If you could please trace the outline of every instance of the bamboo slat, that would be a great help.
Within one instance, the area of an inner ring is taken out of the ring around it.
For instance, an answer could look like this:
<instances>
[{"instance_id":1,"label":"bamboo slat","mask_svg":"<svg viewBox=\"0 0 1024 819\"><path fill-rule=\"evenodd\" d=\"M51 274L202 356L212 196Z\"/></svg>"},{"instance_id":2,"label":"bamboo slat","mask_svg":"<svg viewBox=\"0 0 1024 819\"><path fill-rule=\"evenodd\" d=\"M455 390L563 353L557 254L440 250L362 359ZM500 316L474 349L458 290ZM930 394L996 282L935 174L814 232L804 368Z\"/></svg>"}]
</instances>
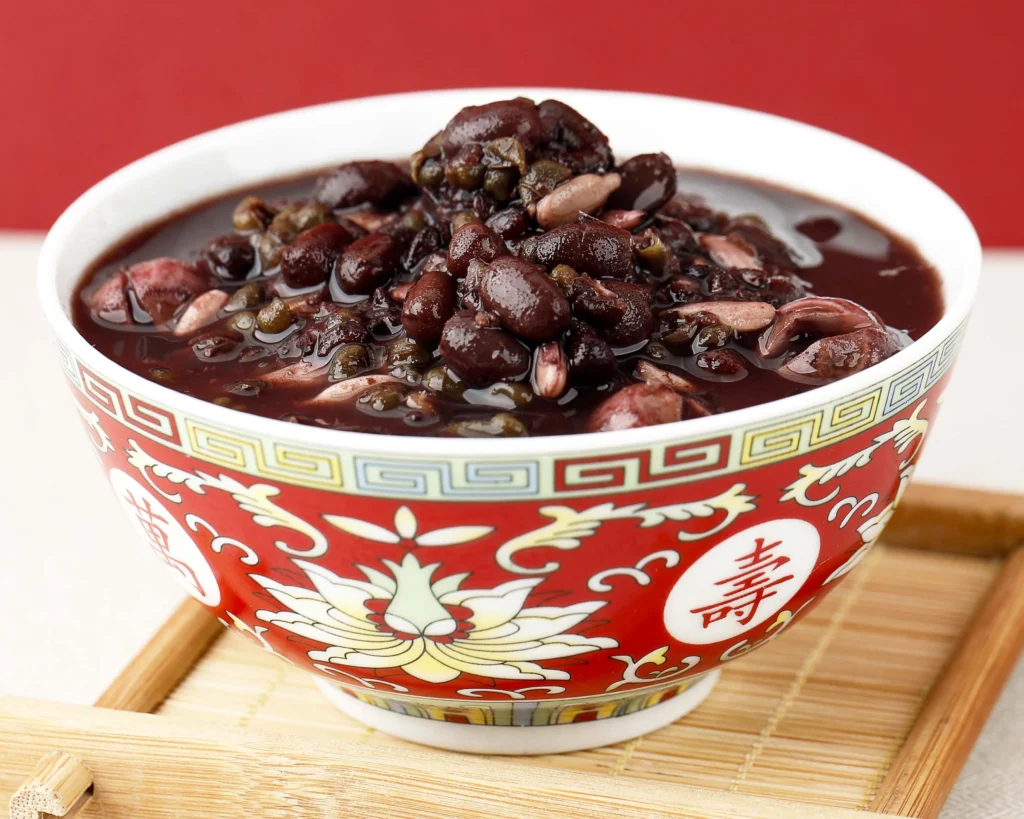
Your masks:
<instances>
[{"instance_id":1,"label":"bamboo slat","mask_svg":"<svg viewBox=\"0 0 1024 819\"><path fill-rule=\"evenodd\" d=\"M878 547L855 573L797 627L727 668L718 687L699 709L677 723L638 740L607 748L523 760L535 770L574 771L637 784L665 783L857 809L868 808L912 728L931 687L950 658L968 622L1000 570L998 561ZM304 671L287 665L238 634L224 634L158 710L159 715L206 724L334 740L346 747L398 749L412 747L353 722L327 704Z\"/></svg>"},{"instance_id":2,"label":"bamboo slat","mask_svg":"<svg viewBox=\"0 0 1024 819\"><path fill-rule=\"evenodd\" d=\"M928 819L937 816L955 781L1024 645L1024 549L1017 549L1010 557L999 579L972 620L970 627L950 662L948 670L938 681L892 767L873 805L875 810Z\"/></svg>"},{"instance_id":3,"label":"bamboo slat","mask_svg":"<svg viewBox=\"0 0 1024 819\"><path fill-rule=\"evenodd\" d=\"M96 707L143 712L147 713L156 709L165 698L191 670L213 641L222 634L223 626L196 601L187 597L164 625L96 701Z\"/></svg>"},{"instance_id":4,"label":"bamboo slat","mask_svg":"<svg viewBox=\"0 0 1024 819\"><path fill-rule=\"evenodd\" d=\"M798 626L732 666L705 704L676 724L622 745L564 755L510 761L445 754L414 747L354 723L326 703L305 672L287 665L237 633L230 634L193 602L186 602L98 700L97 706L158 714L153 716L0 698L0 794L20 793L11 804L14 819L76 814L79 819L201 815L217 819L258 816L452 817L689 817L693 819L851 819L855 817L910 816L931 819L938 813L1024 642L1024 504L1020 497L916 484L910 489L885 538L856 572Z\"/></svg>"},{"instance_id":5,"label":"bamboo slat","mask_svg":"<svg viewBox=\"0 0 1024 819\"><path fill-rule=\"evenodd\" d=\"M259 817L324 817L328 819L405 819L515 819L538 816L554 819L599 819L628 816L639 819L859 819L875 814L714 791L661 782L639 782L481 758L468 765L466 757L417 749L358 747L334 742L200 725L143 714L9 698L0 699L0 745L16 747L0 770L0 789L11 788L31 771L33 761L55 744L89 760L97 793L81 816L163 819L198 816L228 819Z\"/></svg>"},{"instance_id":6,"label":"bamboo slat","mask_svg":"<svg viewBox=\"0 0 1024 819\"><path fill-rule=\"evenodd\" d=\"M942 485L914 483L909 486L901 504L885 531L885 541L892 546L986 556L1001 555L1024 543L1024 495L997 493Z\"/></svg>"}]
</instances>

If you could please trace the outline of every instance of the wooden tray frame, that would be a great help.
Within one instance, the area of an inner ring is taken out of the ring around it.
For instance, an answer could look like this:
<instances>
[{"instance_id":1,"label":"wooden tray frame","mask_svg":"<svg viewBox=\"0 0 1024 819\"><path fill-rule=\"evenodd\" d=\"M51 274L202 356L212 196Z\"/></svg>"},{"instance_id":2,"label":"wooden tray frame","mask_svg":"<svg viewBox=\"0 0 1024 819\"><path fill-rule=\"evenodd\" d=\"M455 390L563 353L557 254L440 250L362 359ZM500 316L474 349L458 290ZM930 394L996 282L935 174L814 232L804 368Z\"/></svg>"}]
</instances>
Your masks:
<instances>
[{"instance_id":1,"label":"wooden tray frame","mask_svg":"<svg viewBox=\"0 0 1024 819\"><path fill-rule=\"evenodd\" d=\"M52 816L159 817L261 817L265 816L428 817L690 817L696 819L842 819L887 816L933 819L938 815L1024 645L1024 500L1019 496L925 485L911 487L885 535L887 545L1002 559L1002 570L979 606L867 811L538 767L527 768L517 762L466 756L466 764L452 770L451 757L420 748L354 747L297 737L198 725L151 714L194 667L224 628L198 604L188 599L91 707L71 706L10 697L0 699L0 795L14 791L9 808L11 819L38 819ZM109 795L100 812L92 790Z\"/></svg>"}]
</instances>

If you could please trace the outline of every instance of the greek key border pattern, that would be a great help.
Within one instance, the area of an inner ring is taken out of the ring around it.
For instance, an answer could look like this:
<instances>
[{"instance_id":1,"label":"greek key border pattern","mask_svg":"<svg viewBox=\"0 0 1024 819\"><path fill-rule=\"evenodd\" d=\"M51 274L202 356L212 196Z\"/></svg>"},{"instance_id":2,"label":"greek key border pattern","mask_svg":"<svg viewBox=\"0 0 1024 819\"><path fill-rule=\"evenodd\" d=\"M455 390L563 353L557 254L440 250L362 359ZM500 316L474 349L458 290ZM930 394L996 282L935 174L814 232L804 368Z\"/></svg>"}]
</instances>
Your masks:
<instances>
[{"instance_id":1,"label":"greek key border pattern","mask_svg":"<svg viewBox=\"0 0 1024 819\"><path fill-rule=\"evenodd\" d=\"M263 440L236 430L225 430L152 404L90 371L58 340L56 351L69 382L102 412L135 433L210 464L271 481L362 496L464 501L529 500L596 496L621 492L625 488L644 488L684 484L802 455L849 438L910 407L949 370L962 340L966 321L926 358L867 391L807 414L713 438L657 445L648 450L603 452L583 458L514 458L502 460L396 458L340 450L320 450L289 443Z\"/></svg>"}]
</instances>

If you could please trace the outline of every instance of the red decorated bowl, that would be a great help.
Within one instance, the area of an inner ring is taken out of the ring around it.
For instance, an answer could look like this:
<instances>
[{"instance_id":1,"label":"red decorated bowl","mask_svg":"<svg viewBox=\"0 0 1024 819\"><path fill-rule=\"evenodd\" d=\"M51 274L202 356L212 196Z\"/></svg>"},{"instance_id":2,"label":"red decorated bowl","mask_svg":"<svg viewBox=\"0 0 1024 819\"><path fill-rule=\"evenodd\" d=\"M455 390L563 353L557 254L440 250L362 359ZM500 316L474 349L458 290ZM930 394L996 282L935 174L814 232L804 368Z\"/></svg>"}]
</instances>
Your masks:
<instances>
[{"instance_id":1,"label":"red decorated bowl","mask_svg":"<svg viewBox=\"0 0 1024 819\"><path fill-rule=\"evenodd\" d=\"M895 160L833 134L768 115L684 99L608 92L492 89L422 93L330 104L257 119L187 140L130 165L89 190L59 219L46 240L40 262L40 291L75 398L112 487L143 541L183 585L229 627L314 674L333 702L359 720L407 739L454 749L507 753L544 753L622 741L674 720L707 696L721 667L781 634L835 587L875 543L910 480L924 439L935 417L973 297L980 266L979 242L966 216L939 188ZM942 275L945 315L923 338L884 362L837 383L749 409L649 428L536 439L484 440L390 437L291 425L202 402L138 377L98 354L76 331L68 317L73 287L87 265L118 240L167 214L228 191L358 158L407 155L431 136L439 113L518 94L564 99L605 128L619 156L662 149L684 164L767 179L859 210L912 241Z\"/></svg>"}]
</instances>

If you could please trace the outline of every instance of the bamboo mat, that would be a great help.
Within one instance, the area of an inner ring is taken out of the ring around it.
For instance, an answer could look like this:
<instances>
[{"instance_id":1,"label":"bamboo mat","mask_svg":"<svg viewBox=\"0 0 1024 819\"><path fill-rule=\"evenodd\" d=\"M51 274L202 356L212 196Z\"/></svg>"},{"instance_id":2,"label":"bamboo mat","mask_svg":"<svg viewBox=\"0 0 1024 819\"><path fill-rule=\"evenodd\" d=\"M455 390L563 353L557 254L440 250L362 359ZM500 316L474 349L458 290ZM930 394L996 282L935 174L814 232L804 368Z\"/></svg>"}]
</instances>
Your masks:
<instances>
[{"instance_id":1,"label":"bamboo mat","mask_svg":"<svg viewBox=\"0 0 1024 819\"><path fill-rule=\"evenodd\" d=\"M677 723L652 734L617 746L557 756L522 758L523 763L847 807L866 808L912 726L930 688L943 669L972 614L1000 569L997 561L974 557L878 547L846 581L801 623L757 651L727 666L720 683L701 707ZM239 634L223 634L156 713L201 721L207 724L311 736L360 745L388 746L405 744L348 719L326 702L308 674L261 650Z\"/></svg>"}]
</instances>

